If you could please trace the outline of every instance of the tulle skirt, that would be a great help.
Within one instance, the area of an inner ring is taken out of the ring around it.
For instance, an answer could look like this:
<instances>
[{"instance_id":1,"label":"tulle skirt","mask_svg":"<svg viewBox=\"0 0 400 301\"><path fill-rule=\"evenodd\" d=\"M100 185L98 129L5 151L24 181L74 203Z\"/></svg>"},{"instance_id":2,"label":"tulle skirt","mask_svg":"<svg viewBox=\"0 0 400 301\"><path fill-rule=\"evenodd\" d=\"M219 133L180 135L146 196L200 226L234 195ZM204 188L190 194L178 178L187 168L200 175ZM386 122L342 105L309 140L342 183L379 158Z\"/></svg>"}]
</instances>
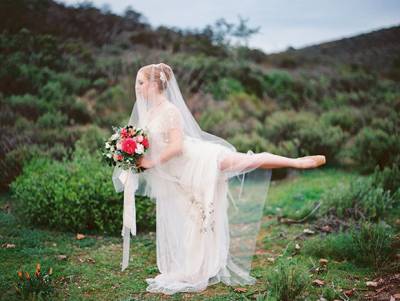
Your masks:
<instances>
[{"instance_id":1,"label":"tulle skirt","mask_svg":"<svg viewBox=\"0 0 400 301\"><path fill-rule=\"evenodd\" d=\"M249 266L241 266L232 255L230 220L228 210L230 205L228 200L229 180L226 174L219 169L221 161L231 150L221 145L189 138L185 140L183 154L172 159L163 164L162 172L149 170L145 173L147 177L147 195L156 201L156 236L157 266L160 273L153 278L146 278L148 292L171 294L179 292L199 292L204 290L210 285L220 282L230 285L254 284L256 279L249 275ZM176 180L167 179L166 174ZM239 240L239 244L248 242Z\"/></svg>"}]
</instances>

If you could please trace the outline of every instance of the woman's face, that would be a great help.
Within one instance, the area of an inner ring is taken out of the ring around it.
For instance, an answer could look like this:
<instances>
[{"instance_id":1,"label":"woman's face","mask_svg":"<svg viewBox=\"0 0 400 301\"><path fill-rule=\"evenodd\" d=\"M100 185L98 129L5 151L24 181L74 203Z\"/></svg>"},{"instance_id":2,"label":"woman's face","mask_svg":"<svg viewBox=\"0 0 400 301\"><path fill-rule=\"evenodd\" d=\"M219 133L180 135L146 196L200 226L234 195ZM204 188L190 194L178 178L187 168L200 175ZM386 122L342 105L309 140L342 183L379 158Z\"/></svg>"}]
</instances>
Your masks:
<instances>
[{"instance_id":1,"label":"woman's face","mask_svg":"<svg viewBox=\"0 0 400 301\"><path fill-rule=\"evenodd\" d=\"M141 96L145 99L148 100L150 95L154 95L157 93L158 95L157 89L157 85L156 87L155 83L151 83L144 74L144 72L143 71L139 71L137 75L136 84L135 86L136 94Z\"/></svg>"}]
</instances>

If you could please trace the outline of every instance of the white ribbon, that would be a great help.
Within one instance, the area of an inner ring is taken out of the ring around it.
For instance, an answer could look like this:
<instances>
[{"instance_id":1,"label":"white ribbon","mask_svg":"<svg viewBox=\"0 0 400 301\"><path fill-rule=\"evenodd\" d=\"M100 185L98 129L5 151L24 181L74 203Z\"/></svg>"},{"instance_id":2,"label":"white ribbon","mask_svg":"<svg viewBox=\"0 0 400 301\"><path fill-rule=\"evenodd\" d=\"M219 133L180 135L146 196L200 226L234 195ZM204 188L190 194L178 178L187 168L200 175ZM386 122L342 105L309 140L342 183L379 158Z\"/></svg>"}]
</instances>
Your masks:
<instances>
[{"instance_id":1,"label":"white ribbon","mask_svg":"<svg viewBox=\"0 0 400 301\"><path fill-rule=\"evenodd\" d=\"M130 239L130 233L134 236L136 235L136 220L135 197L135 193L138 187L139 179L137 173L132 172L131 167L127 170L122 170L118 178L124 186L124 196L123 219L123 224L121 234L123 237L123 248L122 271L123 271L128 267L129 261Z\"/></svg>"}]
</instances>

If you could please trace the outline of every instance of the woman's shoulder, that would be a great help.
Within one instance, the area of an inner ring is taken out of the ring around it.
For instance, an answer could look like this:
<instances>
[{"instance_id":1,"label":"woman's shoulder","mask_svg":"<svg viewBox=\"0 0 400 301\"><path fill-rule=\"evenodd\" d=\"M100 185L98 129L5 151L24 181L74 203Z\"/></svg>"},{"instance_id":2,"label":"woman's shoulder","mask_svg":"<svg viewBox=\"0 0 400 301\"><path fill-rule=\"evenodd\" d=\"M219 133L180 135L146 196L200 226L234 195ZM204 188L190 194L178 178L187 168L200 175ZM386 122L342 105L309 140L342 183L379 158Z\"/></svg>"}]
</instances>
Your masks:
<instances>
[{"instance_id":1,"label":"woman's shoulder","mask_svg":"<svg viewBox=\"0 0 400 301\"><path fill-rule=\"evenodd\" d=\"M167 101L164 108L169 111L174 112L172 111L179 112L180 112L177 106L171 102L169 101Z\"/></svg>"},{"instance_id":2,"label":"woman's shoulder","mask_svg":"<svg viewBox=\"0 0 400 301\"><path fill-rule=\"evenodd\" d=\"M164 114L167 119L181 119L182 117L181 111L179 109L176 105L168 101L164 109L165 114Z\"/></svg>"},{"instance_id":3,"label":"woman's shoulder","mask_svg":"<svg viewBox=\"0 0 400 301\"><path fill-rule=\"evenodd\" d=\"M161 130L164 131L170 130L168 129L172 128L182 128L183 126L183 117L180 111L177 106L172 103L168 102L164 104L163 104L160 110L158 116L160 117L156 118L158 121L151 125L156 126Z\"/></svg>"}]
</instances>

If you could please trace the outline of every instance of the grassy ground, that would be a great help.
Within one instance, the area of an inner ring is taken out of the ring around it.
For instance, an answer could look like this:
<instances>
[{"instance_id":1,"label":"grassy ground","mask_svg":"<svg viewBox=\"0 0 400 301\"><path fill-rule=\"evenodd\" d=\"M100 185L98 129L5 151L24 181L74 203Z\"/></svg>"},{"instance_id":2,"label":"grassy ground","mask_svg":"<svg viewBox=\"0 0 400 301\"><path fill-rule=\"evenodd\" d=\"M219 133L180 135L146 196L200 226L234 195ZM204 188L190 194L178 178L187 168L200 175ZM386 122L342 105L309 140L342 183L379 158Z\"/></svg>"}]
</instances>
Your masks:
<instances>
[{"instance_id":1,"label":"grassy ground","mask_svg":"<svg viewBox=\"0 0 400 301\"><path fill-rule=\"evenodd\" d=\"M282 258L288 261L297 260L310 268L312 280L318 279L325 281L325 285L308 287L304 296L304 300L318 300L323 292L333 297L340 289L347 290L356 289L349 300L361 300L365 289L365 281L372 278L375 272L371 269L358 267L350 262L329 260L326 269L318 270L320 258L305 255L296 251L295 244L301 244L309 237L303 235L303 230L313 226L307 223L287 225L279 222L276 216L281 215L293 218L300 217L312 207L324 191L334 186L341 181L351 181L355 175L338 170L321 168L317 170L302 171L290 179L270 184L268 200L256 247L257 251L253 263L252 275L258 279L256 285L246 287L242 290L220 284L210 286L205 292L194 294L184 293L167 296L147 293L145 279L157 274L155 242L155 233L137 236L131 240L131 256L129 268L123 272L119 271L122 252L122 242L121 237L88 236L80 240L76 239L76 233L65 233L44 229L33 228L28 225L20 224L7 208L8 195L2 195L0 205L3 209L0 213L0 282L1 300L18 300L13 286L17 279L17 270L22 269L34 272L36 263L40 262L43 270L53 267L53 275L60 295L54 300L212 300L254 300L258 295L258 300L273 300L268 297L268 276L274 269L277 259ZM14 244L16 248L6 248L5 244ZM58 255L66 255L65 259L60 259ZM335 297L340 300L340 293Z\"/></svg>"}]
</instances>

